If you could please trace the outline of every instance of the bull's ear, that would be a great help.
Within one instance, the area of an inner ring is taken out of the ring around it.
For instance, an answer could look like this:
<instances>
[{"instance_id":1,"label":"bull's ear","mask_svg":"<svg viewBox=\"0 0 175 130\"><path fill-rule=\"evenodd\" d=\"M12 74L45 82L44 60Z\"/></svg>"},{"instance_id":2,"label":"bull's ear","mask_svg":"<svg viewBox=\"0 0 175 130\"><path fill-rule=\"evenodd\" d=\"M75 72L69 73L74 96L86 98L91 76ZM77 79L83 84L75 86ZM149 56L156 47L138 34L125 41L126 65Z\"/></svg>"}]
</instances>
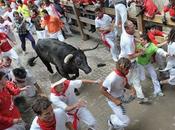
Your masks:
<instances>
[{"instance_id":1,"label":"bull's ear","mask_svg":"<svg viewBox=\"0 0 175 130\"><path fill-rule=\"evenodd\" d=\"M72 57L73 59L73 54L68 54L64 59L64 63L67 64L71 59Z\"/></svg>"}]
</instances>

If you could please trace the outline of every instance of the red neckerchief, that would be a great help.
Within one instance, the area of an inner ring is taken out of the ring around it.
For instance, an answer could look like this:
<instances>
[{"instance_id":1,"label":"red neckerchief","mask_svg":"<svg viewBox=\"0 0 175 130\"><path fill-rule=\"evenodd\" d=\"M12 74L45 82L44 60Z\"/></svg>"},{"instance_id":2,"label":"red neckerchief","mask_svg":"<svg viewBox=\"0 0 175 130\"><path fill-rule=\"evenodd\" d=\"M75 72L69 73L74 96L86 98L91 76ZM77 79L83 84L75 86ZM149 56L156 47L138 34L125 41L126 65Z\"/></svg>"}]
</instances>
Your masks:
<instances>
[{"instance_id":1,"label":"red neckerchief","mask_svg":"<svg viewBox=\"0 0 175 130\"><path fill-rule=\"evenodd\" d=\"M116 69L114 70L117 75L119 75L119 76L124 78L126 82L127 85L128 82L128 78L127 80L126 74L125 76L122 72L121 74L121 71L120 71Z\"/></svg>"},{"instance_id":2,"label":"red neckerchief","mask_svg":"<svg viewBox=\"0 0 175 130\"><path fill-rule=\"evenodd\" d=\"M73 116L73 122L72 125L73 123L73 128L76 130L78 130L78 123L79 119L77 115L79 109L78 109L73 113L68 112L67 114Z\"/></svg>"},{"instance_id":3,"label":"red neckerchief","mask_svg":"<svg viewBox=\"0 0 175 130\"><path fill-rule=\"evenodd\" d=\"M70 82L70 80L65 80L63 86L63 91L59 92L56 91L55 87L52 87L51 89L51 93L53 93L57 96L65 96L65 93L69 86Z\"/></svg>"},{"instance_id":4,"label":"red neckerchief","mask_svg":"<svg viewBox=\"0 0 175 130\"><path fill-rule=\"evenodd\" d=\"M39 125L41 129L42 130L56 130L56 123L55 114L54 117L53 121L49 122L48 121L44 121L38 118L37 121L37 122Z\"/></svg>"}]
</instances>

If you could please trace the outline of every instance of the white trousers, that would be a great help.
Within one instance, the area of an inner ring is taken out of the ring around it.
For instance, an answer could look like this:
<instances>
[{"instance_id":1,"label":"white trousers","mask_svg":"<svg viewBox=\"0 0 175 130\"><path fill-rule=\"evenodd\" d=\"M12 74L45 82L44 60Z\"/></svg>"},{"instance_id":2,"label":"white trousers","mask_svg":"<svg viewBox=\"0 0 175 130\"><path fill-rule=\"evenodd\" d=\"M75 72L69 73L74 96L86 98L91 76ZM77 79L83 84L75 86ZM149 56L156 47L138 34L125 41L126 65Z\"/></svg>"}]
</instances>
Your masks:
<instances>
[{"instance_id":1,"label":"white trousers","mask_svg":"<svg viewBox=\"0 0 175 130\"><path fill-rule=\"evenodd\" d=\"M5 129L6 130L26 130L25 127L25 123L23 122L21 123L15 124L9 128Z\"/></svg>"},{"instance_id":2,"label":"white trousers","mask_svg":"<svg viewBox=\"0 0 175 130\"><path fill-rule=\"evenodd\" d=\"M141 80L145 80L146 79L145 74L145 68L146 70L149 74L152 80L154 90L154 94L156 94L160 92L161 92L161 90L160 83L159 83L157 75L155 70L152 64L148 64L146 65L142 66L144 65L139 65L139 76Z\"/></svg>"},{"instance_id":3,"label":"white trousers","mask_svg":"<svg viewBox=\"0 0 175 130\"><path fill-rule=\"evenodd\" d=\"M170 85L175 85L175 68L171 68L169 71L169 76L170 74L168 82Z\"/></svg>"},{"instance_id":4,"label":"white trousers","mask_svg":"<svg viewBox=\"0 0 175 130\"><path fill-rule=\"evenodd\" d=\"M15 60L17 65L20 66L21 66L21 63L18 55L14 49L10 49L10 50L6 52L2 52L2 56L7 56Z\"/></svg>"},{"instance_id":5,"label":"white trousers","mask_svg":"<svg viewBox=\"0 0 175 130\"><path fill-rule=\"evenodd\" d=\"M127 9L125 5L123 4L117 4L113 7L115 7L115 26L118 27L118 23L120 18L121 18L122 24L122 33L124 29L124 24L127 20ZM117 31L116 32L115 37L117 35ZM117 30L118 30L119 29L115 29Z\"/></svg>"},{"instance_id":6,"label":"white trousers","mask_svg":"<svg viewBox=\"0 0 175 130\"><path fill-rule=\"evenodd\" d=\"M114 32L111 32L105 35L105 40L107 41L111 48L110 47L111 56L112 54L112 59L116 62L118 59L119 52L116 46L115 41L115 36Z\"/></svg>"},{"instance_id":7,"label":"white trousers","mask_svg":"<svg viewBox=\"0 0 175 130\"><path fill-rule=\"evenodd\" d=\"M92 114L91 113L87 108L83 107L81 107L78 111L77 115L80 121L83 121L86 125L87 123L88 127L92 129L93 130L97 129L96 128L96 121ZM74 118L73 117L73 116L69 116L69 118L72 122Z\"/></svg>"},{"instance_id":8,"label":"white trousers","mask_svg":"<svg viewBox=\"0 0 175 130\"><path fill-rule=\"evenodd\" d=\"M129 83L131 86L132 84L136 91L137 98L144 98L144 95L142 91L142 87L140 82L139 73L139 68L137 67L139 67L137 63L135 62L133 62L130 70L127 76L128 78Z\"/></svg>"},{"instance_id":9,"label":"white trousers","mask_svg":"<svg viewBox=\"0 0 175 130\"><path fill-rule=\"evenodd\" d=\"M55 33L47 33L49 34L49 38L52 38L57 39L62 42L65 40L61 30Z\"/></svg>"},{"instance_id":10,"label":"white trousers","mask_svg":"<svg viewBox=\"0 0 175 130\"><path fill-rule=\"evenodd\" d=\"M37 37L39 39L45 39L46 37L46 31L44 30L40 30L42 31L36 31Z\"/></svg>"},{"instance_id":11,"label":"white trousers","mask_svg":"<svg viewBox=\"0 0 175 130\"><path fill-rule=\"evenodd\" d=\"M126 127L129 125L130 121L129 117L126 115L126 112L124 107L123 106L119 106L115 105L116 104L110 101L108 101L108 104L111 108L114 113L114 115L113 113L110 117L111 123L115 126L113 127L118 129Z\"/></svg>"}]
</instances>

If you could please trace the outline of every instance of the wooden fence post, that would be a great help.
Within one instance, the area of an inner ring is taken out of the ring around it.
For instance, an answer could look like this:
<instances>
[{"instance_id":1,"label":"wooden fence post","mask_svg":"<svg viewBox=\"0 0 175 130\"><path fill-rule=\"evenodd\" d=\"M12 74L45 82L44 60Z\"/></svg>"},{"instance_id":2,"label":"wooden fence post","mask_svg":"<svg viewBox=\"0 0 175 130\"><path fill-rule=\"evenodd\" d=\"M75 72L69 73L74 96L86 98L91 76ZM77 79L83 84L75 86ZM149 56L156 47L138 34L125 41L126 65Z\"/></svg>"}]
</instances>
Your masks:
<instances>
[{"instance_id":1,"label":"wooden fence post","mask_svg":"<svg viewBox=\"0 0 175 130\"><path fill-rule=\"evenodd\" d=\"M88 39L88 35L85 34L83 30L83 25L79 18L80 14L80 10L77 9L74 3L73 2L72 6L76 19L80 33L83 40L87 40Z\"/></svg>"},{"instance_id":2,"label":"wooden fence post","mask_svg":"<svg viewBox=\"0 0 175 130\"><path fill-rule=\"evenodd\" d=\"M139 33L144 31L144 24L143 15L139 15L136 19L137 19L137 24ZM140 7L136 7L136 12L140 12L141 11Z\"/></svg>"}]
</instances>

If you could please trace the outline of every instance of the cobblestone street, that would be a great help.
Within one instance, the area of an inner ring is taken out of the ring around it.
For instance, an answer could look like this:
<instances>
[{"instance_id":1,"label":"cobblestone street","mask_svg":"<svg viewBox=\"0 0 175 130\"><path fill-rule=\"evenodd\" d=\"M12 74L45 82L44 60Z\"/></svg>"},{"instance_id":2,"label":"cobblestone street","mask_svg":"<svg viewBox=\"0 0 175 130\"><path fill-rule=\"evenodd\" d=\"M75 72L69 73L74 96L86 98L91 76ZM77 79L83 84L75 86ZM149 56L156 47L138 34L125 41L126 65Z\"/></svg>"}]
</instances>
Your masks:
<instances>
[{"instance_id":1,"label":"cobblestone street","mask_svg":"<svg viewBox=\"0 0 175 130\"><path fill-rule=\"evenodd\" d=\"M175 130L175 111L174 113L175 105L175 88L171 87L167 87L163 89L165 94L165 97L156 98L152 98L152 84L149 78L148 80L143 82L144 92L153 100L151 105L142 105L138 104L136 100L131 103L126 105L127 113L131 120L129 127L125 130ZM97 130L108 130L107 120L112 112L107 103L105 98L100 93L98 86L89 84L87 85L83 85L80 90L81 94L80 93L80 98L86 99L88 102L88 107L95 117L97 121L98 126ZM79 79L103 79L111 72L115 65L112 59L109 51L101 44L100 44L98 48L94 50L85 53L87 57L88 62L92 69L91 73L87 75L82 72L81 71ZM27 64L28 57L29 58L36 55L31 46L27 40L27 51L30 52L26 55L22 55L19 43L16 48L22 62L23 66L31 70L33 74L36 78L38 82L38 84L42 87L43 91L49 95L50 85L51 83L49 78L53 78L44 65L38 58L35 67L29 67ZM75 34L73 37L69 37L66 42L71 44L76 47L83 49L91 47L91 48L97 44L97 40L91 39L86 41L82 41L79 35ZM97 65L99 63L105 63L106 66L98 68ZM88 128L82 124L81 130L85 130Z\"/></svg>"}]
</instances>

